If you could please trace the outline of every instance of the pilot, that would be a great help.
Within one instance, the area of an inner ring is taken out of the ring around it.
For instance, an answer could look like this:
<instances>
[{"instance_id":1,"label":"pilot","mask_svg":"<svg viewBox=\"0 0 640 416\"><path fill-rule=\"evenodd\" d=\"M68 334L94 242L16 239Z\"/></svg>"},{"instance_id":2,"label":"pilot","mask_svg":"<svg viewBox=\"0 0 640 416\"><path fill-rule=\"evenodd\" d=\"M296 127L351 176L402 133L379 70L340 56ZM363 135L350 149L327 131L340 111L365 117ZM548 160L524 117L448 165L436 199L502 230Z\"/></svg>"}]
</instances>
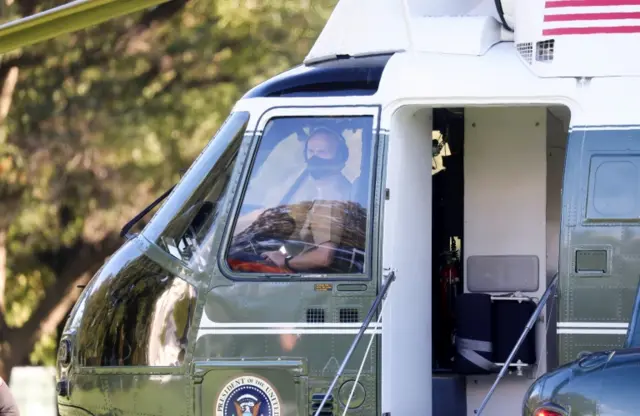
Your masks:
<instances>
[{"instance_id":1,"label":"pilot","mask_svg":"<svg viewBox=\"0 0 640 416\"><path fill-rule=\"evenodd\" d=\"M279 251L271 251L263 253L263 257L283 269L293 272L301 272L326 269L333 261L333 255L342 238L345 213L344 208L339 202L347 202L350 198L351 184L342 172L348 157L348 148L343 137L338 133L322 126L311 133L305 145L305 158L310 179L306 186L302 186L292 195L288 204L294 204L300 201L314 201L305 215L295 218L296 222L301 224L298 232L300 240L306 244L301 252L292 256Z\"/></svg>"},{"instance_id":2,"label":"pilot","mask_svg":"<svg viewBox=\"0 0 640 416\"><path fill-rule=\"evenodd\" d=\"M19 416L20 414L17 404L14 398L8 385L0 377L0 416Z\"/></svg>"}]
</instances>

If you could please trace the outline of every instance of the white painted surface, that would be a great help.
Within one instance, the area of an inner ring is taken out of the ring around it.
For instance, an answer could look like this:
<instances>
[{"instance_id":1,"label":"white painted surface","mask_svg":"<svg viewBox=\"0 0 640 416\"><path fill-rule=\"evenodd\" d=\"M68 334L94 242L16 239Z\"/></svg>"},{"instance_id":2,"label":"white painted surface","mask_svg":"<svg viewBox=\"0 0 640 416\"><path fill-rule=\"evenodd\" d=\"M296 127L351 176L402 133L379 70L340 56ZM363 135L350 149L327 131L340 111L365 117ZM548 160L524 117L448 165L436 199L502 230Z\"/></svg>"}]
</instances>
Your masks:
<instances>
[{"instance_id":1,"label":"white painted surface","mask_svg":"<svg viewBox=\"0 0 640 416\"><path fill-rule=\"evenodd\" d=\"M382 337L382 412L390 412L394 415L415 414L431 416L432 398L431 292L431 281L428 277L431 269L431 240L429 232L431 228L432 188L430 159L432 122L430 109L423 109L416 113L417 109L405 108L394 114L388 149L387 186L390 190L390 200L385 204L383 255L384 266L397 269L397 278L391 287L383 314L384 329ZM420 186L414 186L416 178L421 178Z\"/></svg>"},{"instance_id":2,"label":"white painted surface","mask_svg":"<svg viewBox=\"0 0 640 416\"><path fill-rule=\"evenodd\" d=\"M530 64L523 60L523 64L530 67L540 77L582 76L586 77L609 76L636 76L640 74L640 59L629 51L636 50L640 39L640 33L617 33L601 28L640 27L640 19L615 17L607 19L577 19L570 17L566 20L557 21L558 16L545 20L545 16L610 13L609 17L616 14L640 12L640 5L589 5L574 7L563 7L545 8L547 1L518 0L515 9L515 43L533 43L533 59ZM554 41L553 61L537 60L536 42ZM573 28L581 28L591 30L604 30L610 33L593 33L579 34L545 33L544 30L568 30Z\"/></svg>"},{"instance_id":3,"label":"white painted surface","mask_svg":"<svg viewBox=\"0 0 640 416\"><path fill-rule=\"evenodd\" d=\"M460 16L467 15L481 7L483 5L490 4L494 10L493 0L409 0L405 0L412 16Z\"/></svg>"},{"instance_id":4,"label":"white painted surface","mask_svg":"<svg viewBox=\"0 0 640 416\"><path fill-rule=\"evenodd\" d=\"M577 81L571 78L539 78L521 63L513 43L499 43L482 56L454 55L430 53L396 53L389 61L383 73L378 93L372 96L328 97L319 98L309 97L287 98L270 97L240 100L236 105L235 110L251 111L253 115L251 125L268 108L276 106L314 106L368 104L380 104L390 115L399 107L407 105L439 106L498 105L542 105L551 104L566 105L571 111L572 125L586 125L639 124L640 120L634 106L615 105L640 94L640 77L598 78L586 81ZM381 128L390 129L390 117L386 117Z\"/></svg>"},{"instance_id":5,"label":"white painted surface","mask_svg":"<svg viewBox=\"0 0 640 416\"><path fill-rule=\"evenodd\" d=\"M500 43L483 56L435 54L427 53L408 53L396 54L389 60L382 77L379 90L379 101L385 105L400 105L396 102L404 103L418 101L426 105L433 103L439 106L497 104L517 104L560 103L567 104L573 110L579 110L580 106L577 102L583 92L576 89L576 80L565 78L546 79L537 77L521 63L513 43ZM640 80L633 85L640 90Z\"/></svg>"},{"instance_id":6,"label":"white painted surface","mask_svg":"<svg viewBox=\"0 0 640 416\"><path fill-rule=\"evenodd\" d=\"M305 63L313 62L326 59L341 54L357 55L406 50L409 46L410 41L408 27L405 23L405 10L403 6L403 0L368 0L364 2L360 0L341 0L336 6L322 31L305 59Z\"/></svg>"},{"instance_id":7,"label":"white painted surface","mask_svg":"<svg viewBox=\"0 0 640 416\"><path fill-rule=\"evenodd\" d=\"M368 0L364 3L360 0L341 0L336 6L322 31L303 62L307 64L332 58L338 55L346 55L357 56L400 51L426 51L449 54L462 54L481 55L501 39L501 30L492 0L437 0L433 1L417 0Z\"/></svg>"},{"instance_id":8,"label":"white painted surface","mask_svg":"<svg viewBox=\"0 0 640 416\"><path fill-rule=\"evenodd\" d=\"M493 0L366 0L341 0L305 60L307 63L332 57L342 53L357 56L392 51L436 51L444 54L461 53L480 54L482 49L496 43L491 41L479 49L472 47L487 33L479 26L469 25L466 18L470 16L483 16L498 23L498 16ZM527 68L540 77L593 76L640 76L640 59L628 51L636 50L640 37L640 33L614 33L622 27L640 27L640 19L613 17L606 19L578 19L574 17L545 19L545 16L599 13L620 13L640 11L640 5L616 5L568 7L546 7L549 1L511 0L505 2L508 23L515 32L507 36L496 25L498 37L531 49L522 55L516 54L521 68ZM545 32L549 30L567 31L574 28L591 31L597 30L602 33L590 33ZM554 41L553 48L542 49L542 53L538 53L539 42ZM444 33L432 30L432 26L439 26L437 19L442 19Z\"/></svg>"},{"instance_id":9,"label":"white painted surface","mask_svg":"<svg viewBox=\"0 0 640 416\"><path fill-rule=\"evenodd\" d=\"M547 110L543 107L513 107L509 108L465 108L464 181L464 230L463 247L465 264L470 255L537 255L540 262L538 291L524 294L540 298L546 289L546 183L547 179L546 154ZM525 391L533 380L513 375L503 379L483 414L519 414ZM467 415L474 415L496 376L468 376L467 381ZM537 350L541 351L547 339L537 336ZM545 327L536 328L539 336Z\"/></svg>"},{"instance_id":10,"label":"white painted surface","mask_svg":"<svg viewBox=\"0 0 640 416\"><path fill-rule=\"evenodd\" d=\"M546 228L546 109L541 107L505 108L466 108L465 113L464 175L464 261L475 255L536 255L540 262L539 279L540 285L538 291L526 295L541 296L545 289Z\"/></svg>"},{"instance_id":11,"label":"white painted surface","mask_svg":"<svg viewBox=\"0 0 640 416\"><path fill-rule=\"evenodd\" d=\"M562 186L567 139L567 130L563 123L563 121L551 114L548 114L547 119L547 204L549 208L547 212L546 224L547 242L547 260L546 271L548 279L558 271L559 239L562 201L561 203Z\"/></svg>"},{"instance_id":12,"label":"white painted surface","mask_svg":"<svg viewBox=\"0 0 640 416\"><path fill-rule=\"evenodd\" d=\"M559 263L561 217L562 213L562 190L570 114L565 111L549 111L547 118L547 216L546 221L547 255L546 270L547 282L550 282L558 271ZM550 320L547 333L544 332L545 328L538 326L538 336L546 338L547 342L543 356L547 365L539 370L550 370L558 364L557 319L559 307L557 299L550 299L551 306L548 305L544 313ZM542 375L541 371L537 374Z\"/></svg>"},{"instance_id":13,"label":"white painted surface","mask_svg":"<svg viewBox=\"0 0 640 416\"><path fill-rule=\"evenodd\" d=\"M470 55L482 55L501 40L501 25L495 18L486 16L456 16L452 17L422 17L414 19L411 23L412 33L415 39L413 51ZM447 38L449 42L442 41Z\"/></svg>"}]
</instances>

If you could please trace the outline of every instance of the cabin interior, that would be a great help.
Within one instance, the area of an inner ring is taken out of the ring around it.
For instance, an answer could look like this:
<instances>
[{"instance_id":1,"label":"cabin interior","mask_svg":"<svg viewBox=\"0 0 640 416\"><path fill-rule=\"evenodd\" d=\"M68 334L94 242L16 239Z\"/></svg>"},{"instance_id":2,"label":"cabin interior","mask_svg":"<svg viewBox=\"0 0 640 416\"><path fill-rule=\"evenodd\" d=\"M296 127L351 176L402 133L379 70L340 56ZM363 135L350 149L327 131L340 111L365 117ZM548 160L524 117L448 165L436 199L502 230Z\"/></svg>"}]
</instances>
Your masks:
<instances>
[{"instance_id":1,"label":"cabin interior","mask_svg":"<svg viewBox=\"0 0 640 416\"><path fill-rule=\"evenodd\" d=\"M396 113L395 134L404 136L403 146L410 146L425 137L432 137L432 186L414 187L410 192L431 193L431 242L412 240L423 248L431 247L431 314L433 414L453 416L474 415L525 327L538 302L557 271L561 208L561 189L570 114L566 107L525 106L455 108L403 108ZM557 305L544 311L522 346L506 376L502 379L483 414L519 414L525 391L535 379L556 365L555 320ZM419 163L419 158L407 151L390 150L390 155L411 173L411 163ZM420 197L413 194L404 201L417 201Z\"/></svg>"}]
</instances>

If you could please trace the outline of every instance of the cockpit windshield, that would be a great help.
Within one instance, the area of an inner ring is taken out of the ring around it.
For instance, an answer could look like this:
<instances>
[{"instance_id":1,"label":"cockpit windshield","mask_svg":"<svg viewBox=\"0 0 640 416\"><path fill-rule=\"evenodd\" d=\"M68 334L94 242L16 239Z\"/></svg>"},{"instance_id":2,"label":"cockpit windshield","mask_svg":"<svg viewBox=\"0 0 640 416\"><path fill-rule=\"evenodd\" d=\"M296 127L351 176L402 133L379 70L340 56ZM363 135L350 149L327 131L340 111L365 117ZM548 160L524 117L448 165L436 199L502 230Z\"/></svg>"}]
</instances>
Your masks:
<instances>
[{"instance_id":1,"label":"cockpit windshield","mask_svg":"<svg viewBox=\"0 0 640 416\"><path fill-rule=\"evenodd\" d=\"M226 255L226 263L231 272L255 275L263 274L333 274L351 276L365 273L370 193L373 158L373 116L328 116L324 117L279 117L269 121L260 140L240 206L235 218Z\"/></svg>"},{"instance_id":2,"label":"cockpit windshield","mask_svg":"<svg viewBox=\"0 0 640 416\"><path fill-rule=\"evenodd\" d=\"M143 232L143 236L149 241L157 245L193 270L201 269L205 266L210 255L213 233L218 218L219 210L223 203L227 188L250 116L248 112L234 112L228 118L213 139L185 175L174 191Z\"/></svg>"}]
</instances>

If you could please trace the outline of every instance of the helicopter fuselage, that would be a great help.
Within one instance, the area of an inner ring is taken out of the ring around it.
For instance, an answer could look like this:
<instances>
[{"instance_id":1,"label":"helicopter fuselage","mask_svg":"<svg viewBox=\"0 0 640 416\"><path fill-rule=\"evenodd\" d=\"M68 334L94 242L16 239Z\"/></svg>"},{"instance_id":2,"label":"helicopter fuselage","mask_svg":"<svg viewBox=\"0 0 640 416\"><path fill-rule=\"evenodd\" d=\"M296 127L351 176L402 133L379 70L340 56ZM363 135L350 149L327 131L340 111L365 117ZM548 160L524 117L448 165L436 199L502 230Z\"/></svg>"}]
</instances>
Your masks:
<instances>
[{"instance_id":1,"label":"helicopter fuselage","mask_svg":"<svg viewBox=\"0 0 640 416\"><path fill-rule=\"evenodd\" d=\"M376 311L320 414L421 414L474 415L554 274L558 274L560 294L554 309L547 307L491 403L484 409L489 415L534 411L527 393L538 376L575 359L582 352L622 346L637 284L638 250L640 114L625 102L640 93L640 78L629 76L539 76L540 58L526 66L526 51L513 42L487 42L485 37L474 54L411 50L316 58L252 89L235 105L230 116L148 225L108 260L84 291L68 319L58 356L58 401L61 414L290 415L315 414L380 291L388 269L396 276L380 311ZM458 259L458 277L440 276L445 260ZM312 138L336 136L335 146L321 148ZM534 49L553 59L553 49L536 43ZM500 28L482 19L473 21L487 31ZM323 152L331 154L331 163L320 163Z\"/></svg>"}]
</instances>

